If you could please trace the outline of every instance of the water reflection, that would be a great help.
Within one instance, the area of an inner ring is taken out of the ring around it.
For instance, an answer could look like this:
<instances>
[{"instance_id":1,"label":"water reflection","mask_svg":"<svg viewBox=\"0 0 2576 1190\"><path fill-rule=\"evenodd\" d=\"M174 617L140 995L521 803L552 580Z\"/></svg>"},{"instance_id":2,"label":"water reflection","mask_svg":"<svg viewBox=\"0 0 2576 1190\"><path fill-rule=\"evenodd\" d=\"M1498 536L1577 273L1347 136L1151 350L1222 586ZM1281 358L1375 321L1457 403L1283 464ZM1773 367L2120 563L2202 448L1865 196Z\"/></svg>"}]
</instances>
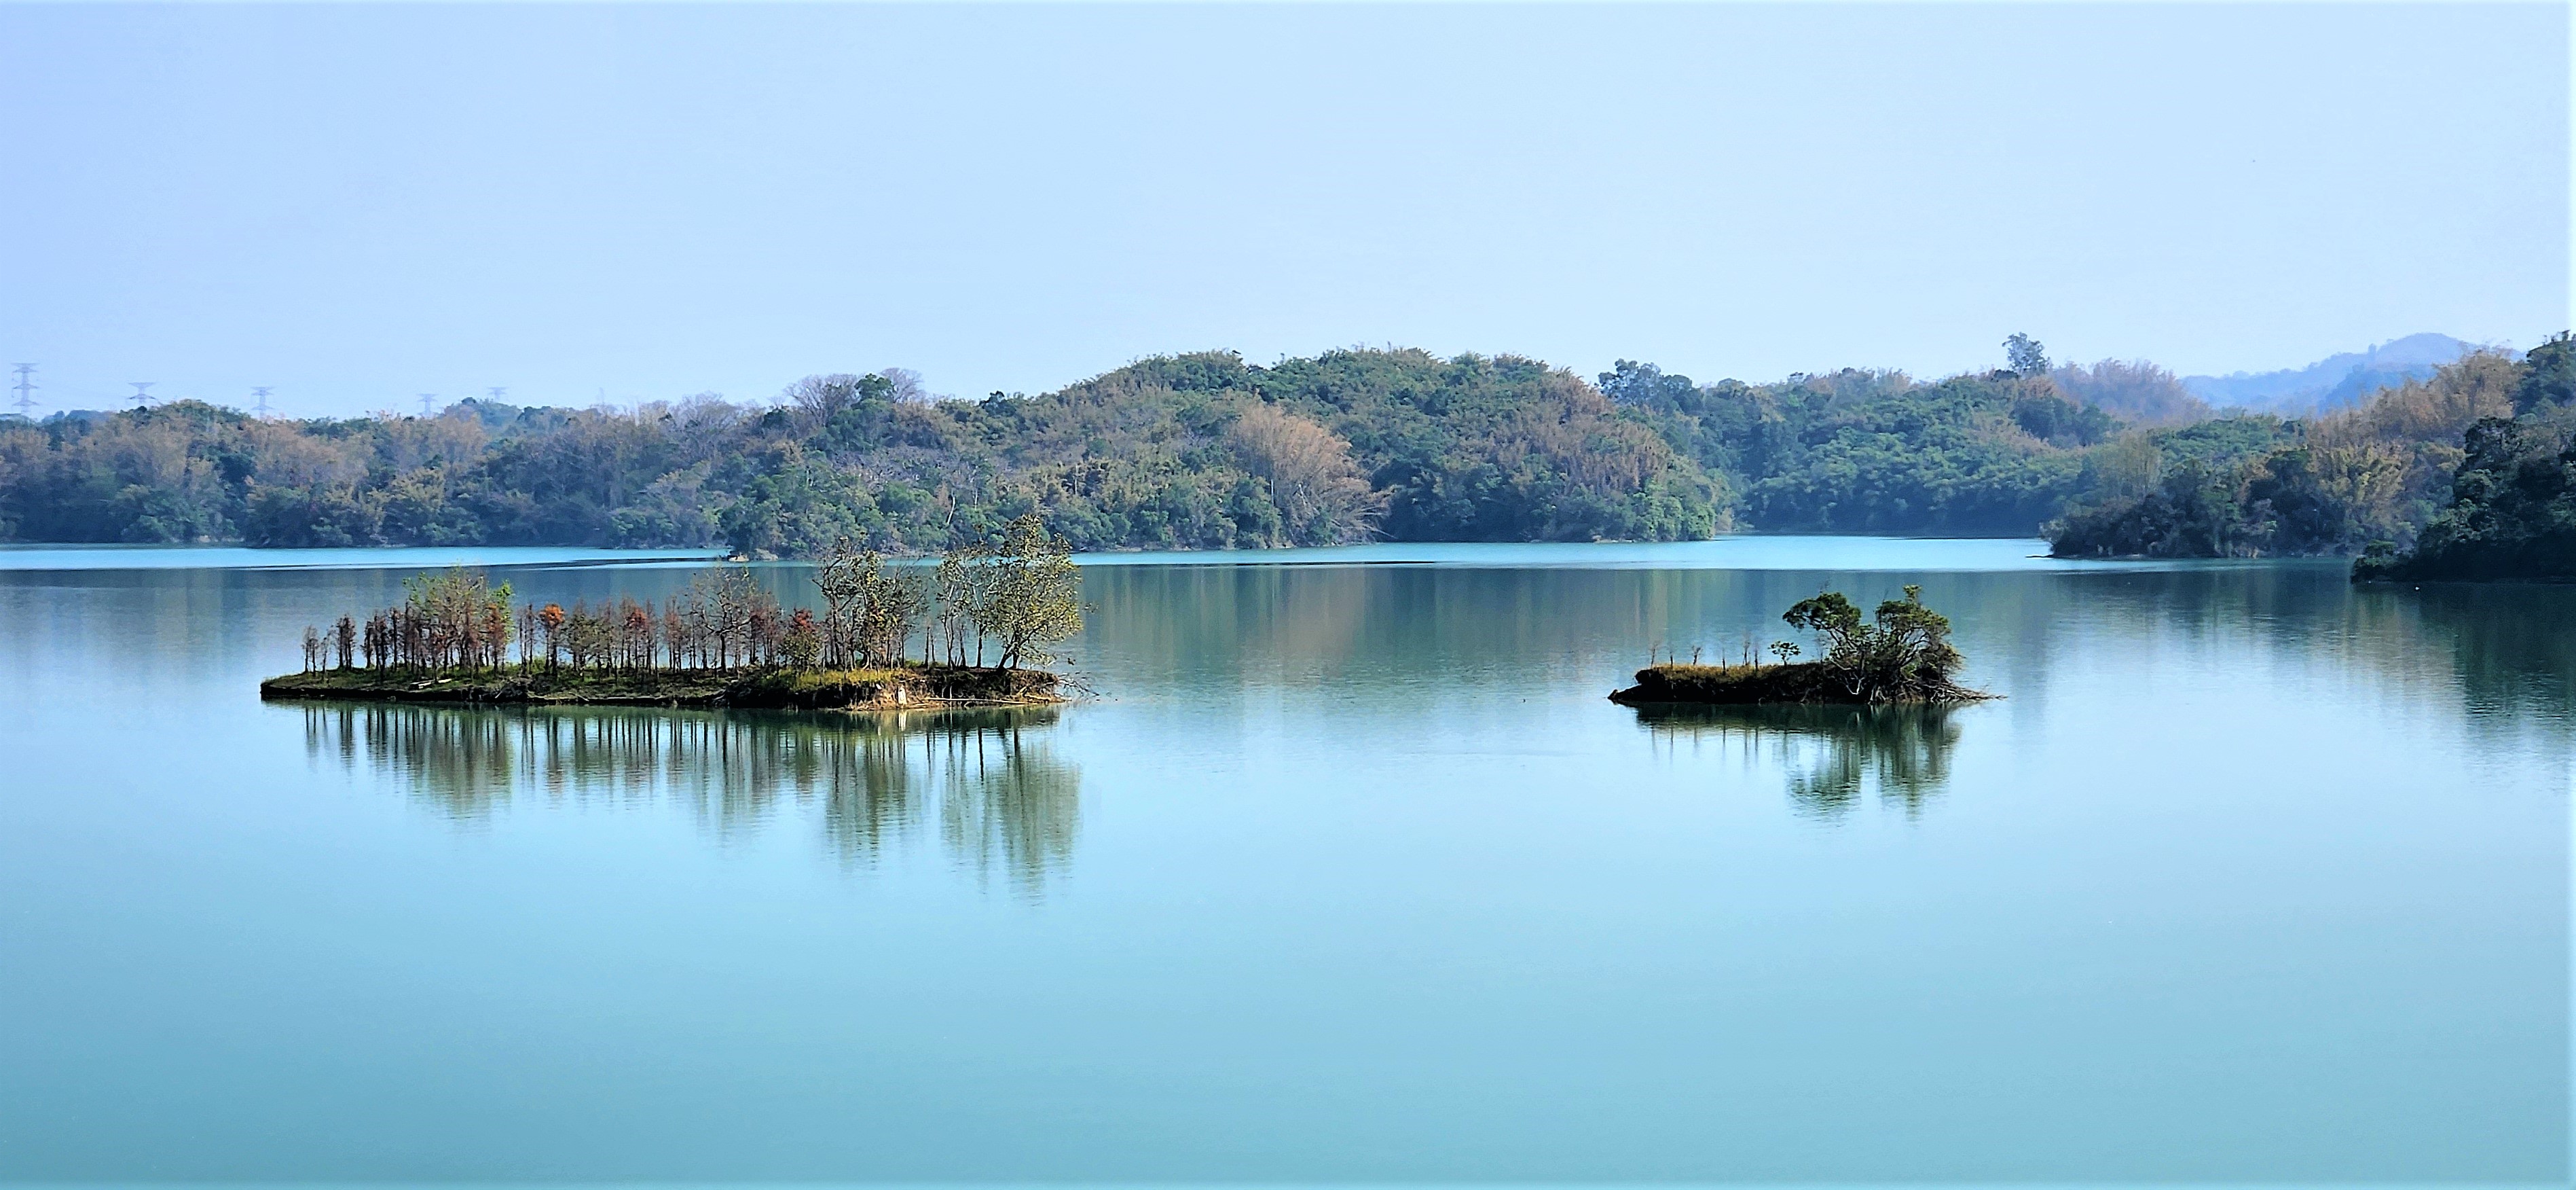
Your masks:
<instances>
[{"instance_id":1,"label":"water reflection","mask_svg":"<svg viewBox=\"0 0 2576 1190\"><path fill-rule=\"evenodd\" d=\"M818 810L825 839L835 855L852 867L871 868L909 841L934 831L952 862L985 878L999 876L1019 891L1036 892L1067 868L1079 829L1079 769L1053 752L1054 708L869 715L681 711L651 708L482 708L341 704L304 707L307 754L400 783L416 798L459 820L483 820L520 797L609 805L686 804L719 836L750 830L778 816L783 804Z\"/></svg>"},{"instance_id":2,"label":"water reflection","mask_svg":"<svg viewBox=\"0 0 2576 1190\"><path fill-rule=\"evenodd\" d=\"M2071 662L2112 653L2204 650L2204 673L2306 667L2322 679L2367 681L2423 713L2453 711L2482 734L2565 729L2576 701L2576 586L2509 584L2355 588L2341 562L2331 560L2153 568L2113 567L2030 573L1965 572L1891 573L1444 567L1106 566L1085 571L1085 596L1095 607L1082 648L1112 694L1146 690L1224 699L1248 688L1331 688L1335 700L1411 713L1477 684L1618 686L1654 652L1732 657L1788 635L1780 611L1827 586L1867 606L1919 581L1927 600L1948 614L1969 660L1967 682L2012 697L2001 713L2033 729L2047 721L2052 690Z\"/></svg>"},{"instance_id":3,"label":"water reflection","mask_svg":"<svg viewBox=\"0 0 2576 1190\"><path fill-rule=\"evenodd\" d=\"M1786 773L1786 793L1801 815L1831 821L1846 816L1872 787L1881 802L1896 805L1912 818L1945 786L1960 732L1949 707L1708 706L1669 704L1637 708L1638 721L1663 745L1739 753L1744 759Z\"/></svg>"}]
</instances>

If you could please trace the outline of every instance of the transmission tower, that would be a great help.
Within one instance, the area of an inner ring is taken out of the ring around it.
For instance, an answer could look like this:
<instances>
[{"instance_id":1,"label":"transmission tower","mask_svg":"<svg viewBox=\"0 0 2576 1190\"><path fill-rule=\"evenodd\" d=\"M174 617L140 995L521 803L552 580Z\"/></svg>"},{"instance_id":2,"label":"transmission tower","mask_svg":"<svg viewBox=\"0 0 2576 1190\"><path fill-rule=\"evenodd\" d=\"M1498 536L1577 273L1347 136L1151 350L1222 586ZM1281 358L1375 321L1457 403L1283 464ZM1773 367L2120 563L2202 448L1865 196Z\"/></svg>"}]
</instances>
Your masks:
<instances>
[{"instance_id":1,"label":"transmission tower","mask_svg":"<svg viewBox=\"0 0 2576 1190\"><path fill-rule=\"evenodd\" d=\"M138 409L148 407L150 400L148 393L148 389L158 382L129 382L137 391L129 398L135 402Z\"/></svg>"},{"instance_id":2,"label":"transmission tower","mask_svg":"<svg viewBox=\"0 0 2576 1190\"><path fill-rule=\"evenodd\" d=\"M507 387L495 386L486 388L487 396L494 402L499 402L508 392Z\"/></svg>"},{"instance_id":3,"label":"transmission tower","mask_svg":"<svg viewBox=\"0 0 2576 1190\"><path fill-rule=\"evenodd\" d=\"M14 403L21 416L32 419L31 411L34 405L31 394L37 387L31 379L37 365L32 363L17 363L12 366L17 378L13 387L17 393Z\"/></svg>"},{"instance_id":4,"label":"transmission tower","mask_svg":"<svg viewBox=\"0 0 2576 1190\"><path fill-rule=\"evenodd\" d=\"M421 403L421 415L425 418L431 415L431 407L436 394L428 393L419 394L419 399Z\"/></svg>"},{"instance_id":5,"label":"transmission tower","mask_svg":"<svg viewBox=\"0 0 2576 1190\"><path fill-rule=\"evenodd\" d=\"M254 411L258 417L265 418L269 416L270 411L269 396L272 391L272 387L255 387L250 391L257 398Z\"/></svg>"}]
</instances>

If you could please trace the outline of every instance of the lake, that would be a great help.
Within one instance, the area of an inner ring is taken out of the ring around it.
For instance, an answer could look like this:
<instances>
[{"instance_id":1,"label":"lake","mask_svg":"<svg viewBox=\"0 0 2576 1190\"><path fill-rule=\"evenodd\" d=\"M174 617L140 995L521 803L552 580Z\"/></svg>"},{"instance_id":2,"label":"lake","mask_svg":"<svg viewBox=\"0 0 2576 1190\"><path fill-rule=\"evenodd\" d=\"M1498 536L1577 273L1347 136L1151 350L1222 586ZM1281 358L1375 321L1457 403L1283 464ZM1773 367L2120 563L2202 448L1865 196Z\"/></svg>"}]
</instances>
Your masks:
<instances>
[{"instance_id":1,"label":"lake","mask_svg":"<svg viewBox=\"0 0 2576 1190\"><path fill-rule=\"evenodd\" d=\"M0 1179L170 1181L1520 1181L2563 1182L2569 1176L2570 745L2576 738L2576 588L2351 588L2339 563L2100 565L2036 560L2039 542L1750 538L1675 546L1454 546L1086 558L1090 626L1071 651L1095 697L1055 711L882 717L262 705L256 680L296 667L302 627L390 600L420 564L486 560L526 598L660 597L706 562L573 551L0 550L0 907ZM1911 582L1955 621L1969 681L2006 697L1946 712L1641 713L1604 700L1652 651L1720 657L1791 636L1778 612L1828 585L1871 604ZM801 567L761 567L785 594L808 599Z\"/></svg>"}]
</instances>

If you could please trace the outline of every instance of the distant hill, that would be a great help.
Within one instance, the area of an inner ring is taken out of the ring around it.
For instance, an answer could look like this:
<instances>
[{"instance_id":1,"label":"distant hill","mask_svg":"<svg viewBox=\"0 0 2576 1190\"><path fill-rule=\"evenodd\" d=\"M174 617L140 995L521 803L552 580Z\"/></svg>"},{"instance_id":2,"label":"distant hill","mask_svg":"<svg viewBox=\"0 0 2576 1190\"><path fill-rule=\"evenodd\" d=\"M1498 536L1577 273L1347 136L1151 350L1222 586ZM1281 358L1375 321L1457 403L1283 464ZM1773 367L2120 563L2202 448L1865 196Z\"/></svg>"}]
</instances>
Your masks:
<instances>
[{"instance_id":1,"label":"distant hill","mask_svg":"<svg viewBox=\"0 0 2576 1190\"><path fill-rule=\"evenodd\" d=\"M2216 408L2236 408L2294 416L2355 406L2382 388L2432 376L2435 369L2456 360L2477 346L2443 334L2420 333L2375 346L2363 352L2337 354L2302 368L2256 373L2183 377L2180 382L2187 391Z\"/></svg>"},{"instance_id":2,"label":"distant hill","mask_svg":"<svg viewBox=\"0 0 2576 1190\"><path fill-rule=\"evenodd\" d=\"M2086 461L2099 479L2047 533L2057 556L2241 557L2363 554L2383 577L2428 578L2558 577L2576 567L2576 503L2561 498L2569 489L2562 451L2576 407L2576 344L2556 337L2521 357L2495 349L2476 350L2435 369L2432 377L2379 390L2360 405L2291 420L2268 414L2239 415L2115 442Z\"/></svg>"},{"instance_id":3,"label":"distant hill","mask_svg":"<svg viewBox=\"0 0 2576 1190\"><path fill-rule=\"evenodd\" d=\"M569 409L461 401L434 415L301 420L259 417L195 401L0 423L0 541L239 542L255 545L724 545L745 556L809 556L842 539L903 555L985 540L1026 511L1081 548L1244 548L1368 541L1687 540L1725 530L2016 537L2068 520L2057 544L2066 554L2348 552L2382 539L2405 545L2442 500L2467 422L2510 403L2526 364L2496 352L2472 352L2431 383L2410 382L2354 409L2311 419L2260 413L2217 417L2163 368L2118 360L2027 375L2006 369L1919 382L1900 372L1848 368L1758 384L1696 381L1627 359L1589 383L1565 369L1522 357L1353 349L1256 365L1226 351L1151 357L1049 393L922 401L886 374L809 376L772 401L737 405L706 397L626 408ZM2391 373L2427 348L2414 340L2309 368L2334 386Z\"/></svg>"}]
</instances>

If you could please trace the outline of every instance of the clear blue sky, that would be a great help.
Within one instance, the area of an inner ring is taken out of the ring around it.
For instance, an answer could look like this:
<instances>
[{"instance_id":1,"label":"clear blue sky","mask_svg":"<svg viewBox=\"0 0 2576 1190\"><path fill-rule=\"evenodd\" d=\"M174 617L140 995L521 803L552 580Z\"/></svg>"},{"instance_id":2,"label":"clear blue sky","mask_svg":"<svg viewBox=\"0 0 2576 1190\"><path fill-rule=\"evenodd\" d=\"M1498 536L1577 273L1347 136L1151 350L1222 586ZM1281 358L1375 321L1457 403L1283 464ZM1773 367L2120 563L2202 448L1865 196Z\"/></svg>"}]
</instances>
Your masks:
<instances>
[{"instance_id":1,"label":"clear blue sky","mask_svg":"<svg viewBox=\"0 0 2576 1190\"><path fill-rule=\"evenodd\" d=\"M588 404L714 391L754 400L809 372L912 366L935 392L1047 389L1150 353L1230 346L1258 361L1358 343L1529 354L1593 373L1626 356L1709 379L1871 365L1938 373L1997 363L2004 334L2027 329L2061 358L2148 357L2187 373L2290 366L2419 330L2526 345L2569 321L2569 32L2565 6L1881 6L3 7L0 24L0 362L38 360L47 407L112 405L128 380L158 380L157 393L238 402L268 384L284 412L352 412L509 386L514 400Z\"/></svg>"}]
</instances>

